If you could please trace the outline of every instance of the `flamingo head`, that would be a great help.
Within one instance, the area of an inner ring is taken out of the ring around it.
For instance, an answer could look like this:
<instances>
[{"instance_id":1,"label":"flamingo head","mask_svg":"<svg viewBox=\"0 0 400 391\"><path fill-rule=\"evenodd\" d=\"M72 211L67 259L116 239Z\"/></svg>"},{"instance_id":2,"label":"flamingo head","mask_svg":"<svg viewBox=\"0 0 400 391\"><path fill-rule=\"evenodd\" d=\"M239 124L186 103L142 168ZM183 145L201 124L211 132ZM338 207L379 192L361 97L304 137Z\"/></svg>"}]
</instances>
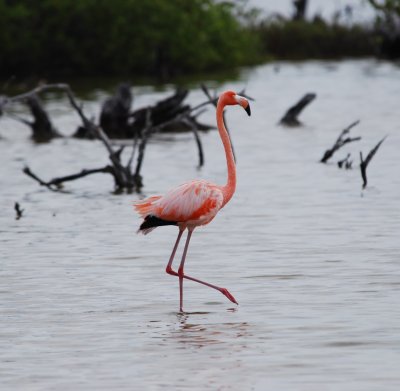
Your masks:
<instances>
[{"instance_id":1,"label":"flamingo head","mask_svg":"<svg viewBox=\"0 0 400 391\"><path fill-rule=\"evenodd\" d=\"M220 98L221 100L222 98L226 105L240 105L246 112L250 117L251 113L249 102L246 98L239 95L236 92L229 90L221 94Z\"/></svg>"}]
</instances>

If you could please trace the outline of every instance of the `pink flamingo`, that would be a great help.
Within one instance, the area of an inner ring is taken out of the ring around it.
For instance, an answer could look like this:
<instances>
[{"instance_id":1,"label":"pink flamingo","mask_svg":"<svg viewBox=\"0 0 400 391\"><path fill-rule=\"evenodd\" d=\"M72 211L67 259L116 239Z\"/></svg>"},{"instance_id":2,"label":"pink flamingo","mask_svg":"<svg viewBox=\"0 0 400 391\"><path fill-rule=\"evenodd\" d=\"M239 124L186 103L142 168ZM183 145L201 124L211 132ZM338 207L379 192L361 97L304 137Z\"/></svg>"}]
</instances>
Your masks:
<instances>
[{"instance_id":1,"label":"pink flamingo","mask_svg":"<svg viewBox=\"0 0 400 391\"><path fill-rule=\"evenodd\" d=\"M195 228L207 224L212 221L219 211L227 204L234 194L236 186L236 169L230 139L224 124L223 111L226 105L241 105L250 116L251 113L249 103L247 99L238 95L232 91L225 91L219 98L216 113L218 129L223 143L227 161L228 179L226 185L221 186L202 180L194 180L183 184L169 191L164 195L152 196L140 201L135 202L134 206L136 210L144 220L137 231L146 234L159 226L170 225L176 225L179 229L178 236L166 268L167 273L179 277L180 297L180 311L183 312L183 279L191 280L217 290L226 296L232 303L239 304L228 290L184 274L184 267L190 239ZM180 265L177 273L172 268L172 263L182 235L187 228L188 233Z\"/></svg>"}]
</instances>

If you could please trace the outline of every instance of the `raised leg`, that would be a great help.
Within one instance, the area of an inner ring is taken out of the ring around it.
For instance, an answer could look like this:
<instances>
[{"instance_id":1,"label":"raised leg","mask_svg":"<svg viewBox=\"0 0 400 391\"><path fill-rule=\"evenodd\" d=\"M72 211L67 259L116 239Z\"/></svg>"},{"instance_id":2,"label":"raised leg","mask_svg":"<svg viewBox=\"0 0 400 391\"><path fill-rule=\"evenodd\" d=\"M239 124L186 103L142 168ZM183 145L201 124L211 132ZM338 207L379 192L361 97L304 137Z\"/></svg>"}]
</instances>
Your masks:
<instances>
[{"instance_id":1,"label":"raised leg","mask_svg":"<svg viewBox=\"0 0 400 391\"><path fill-rule=\"evenodd\" d=\"M193 232L193 230L188 229L188 236L186 241L184 250L181 262L178 271L180 291L180 311L183 312L183 279L187 279L204 285L219 291L229 299L232 303L238 304L233 296L226 288L222 288L217 286L190 276L184 274L184 266L190 239Z\"/></svg>"}]
</instances>

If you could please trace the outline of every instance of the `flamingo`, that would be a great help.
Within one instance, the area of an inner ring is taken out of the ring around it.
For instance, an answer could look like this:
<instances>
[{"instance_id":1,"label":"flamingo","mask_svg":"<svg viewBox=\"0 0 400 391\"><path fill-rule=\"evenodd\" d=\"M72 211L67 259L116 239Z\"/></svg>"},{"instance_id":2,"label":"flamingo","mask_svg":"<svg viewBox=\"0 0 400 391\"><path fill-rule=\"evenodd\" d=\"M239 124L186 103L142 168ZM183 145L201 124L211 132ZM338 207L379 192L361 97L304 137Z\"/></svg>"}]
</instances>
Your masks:
<instances>
[{"instance_id":1,"label":"flamingo","mask_svg":"<svg viewBox=\"0 0 400 391\"><path fill-rule=\"evenodd\" d=\"M191 237L195 228L210 223L221 209L229 202L235 192L236 184L236 168L230 139L224 124L223 112L226 105L241 105L250 117L251 112L248 100L232 91L225 91L219 96L216 112L217 125L224 148L226 157L228 176L227 183L222 186L203 180L193 180L168 191L165 195L155 195L134 203L134 207L138 213L144 220L139 228L138 233L147 234L157 227L171 225L177 226L179 230L178 235L166 268L166 273L179 277L180 305L180 312L183 312L183 280L187 279L204 285L219 291L233 303L239 304L228 290L190 276L184 273L185 261ZM186 229L188 233L180 265L177 272L172 269L172 265L181 237Z\"/></svg>"}]
</instances>

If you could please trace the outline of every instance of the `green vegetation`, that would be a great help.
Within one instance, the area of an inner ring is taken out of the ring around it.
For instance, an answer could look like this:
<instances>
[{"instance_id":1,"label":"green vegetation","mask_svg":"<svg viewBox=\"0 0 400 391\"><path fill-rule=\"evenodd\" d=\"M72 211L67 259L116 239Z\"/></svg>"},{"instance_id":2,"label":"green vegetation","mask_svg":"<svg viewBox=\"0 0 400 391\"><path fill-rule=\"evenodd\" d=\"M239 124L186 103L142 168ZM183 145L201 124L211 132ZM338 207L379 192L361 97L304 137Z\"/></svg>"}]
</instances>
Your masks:
<instances>
[{"instance_id":1,"label":"green vegetation","mask_svg":"<svg viewBox=\"0 0 400 391\"><path fill-rule=\"evenodd\" d=\"M400 13L400 0L367 0L376 8L377 16L374 29L356 25L346 26L335 22L330 24L318 17L311 21L279 18L261 20L257 10L246 8L246 0L227 1L205 0L0 0L0 79L29 76L46 77L54 75L91 76L117 75L121 77L131 77L154 76L160 79L227 70L273 58L281 59L335 58L381 55L389 57L400 57L400 34L398 30Z\"/></svg>"},{"instance_id":2,"label":"green vegetation","mask_svg":"<svg viewBox=\"0 0 400 391\"><path fill-rule=\"evenodd\" d=\"M377 10L383 11L385 12L397 14L397 16L400 16L400 0L383 0L379 1L375 0L368 0L369 3Z\"/></svg>"},{"instance_id":3,"label":"green vegetation","mask_svg":"<svg viewBox=\"0 0 400 391\"><path fill-rule=\"evenodd\" d=\"M275 20L262 23L258 29L264 52L269 54L276 58L283 59L298 59L321 58L325 59L349 57L372 56L377 52L376 39L373 33L364 27L356 25L348 26L336 24L328 24L322 19L316 19L312 21Z\"/></svg>"},{"instance_id":4,"label":"green vegetation","mask_svg":"<svg viewBox=\"0 0 400 391\"><path fill-rule=\"evenodd\" d=\"M376 34L379 40L380 54L390 58L400 58L400 0L383 0L379 1L375 0L368 0L370 4L374 7L377 12L377 16L375 22L375 28Z\"/></svg>"},{"instance_id":5,"label":"green vegetation","mask_svg":"<svg viewBox=\"0 0 400 391\"><path fill-rule=\"evenodd\" d=\"M257 61L257 39L239 21L236 13L240 11L238 7L227 3L217 3L212 0L46 0L0 0L0 46L1 50L0 71L3 78L13 75L38 75L71 73L80 75L107 74L123 74L154 75L167 77L181 74L228 68Z\"/></svg>"}]
</instances>

